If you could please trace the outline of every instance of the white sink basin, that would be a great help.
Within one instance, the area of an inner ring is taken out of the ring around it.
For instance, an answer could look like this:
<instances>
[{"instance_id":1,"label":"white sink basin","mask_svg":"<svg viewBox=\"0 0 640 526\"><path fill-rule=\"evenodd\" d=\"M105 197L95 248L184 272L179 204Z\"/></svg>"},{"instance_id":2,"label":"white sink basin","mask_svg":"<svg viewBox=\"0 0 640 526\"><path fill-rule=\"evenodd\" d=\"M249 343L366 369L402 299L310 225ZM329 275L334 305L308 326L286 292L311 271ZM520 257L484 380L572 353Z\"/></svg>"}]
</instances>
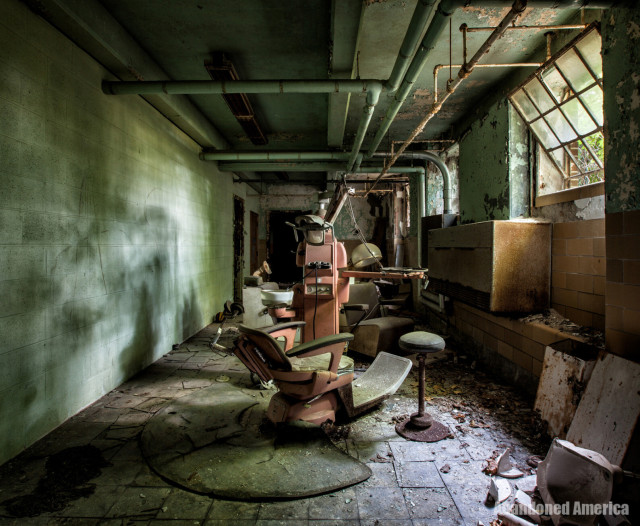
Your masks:
<instances>
[{"instance_id":1,"label":"white sink basin","mask_svg":"<svg viewBox=\"0 0 640 526\"><path fill-rule=\"evenodd\" d=\"M290 305L292 301L293 297L293 290L261 290L261 301L264 306L270 307L280 305Z\"/></svg>"}]
</instances>

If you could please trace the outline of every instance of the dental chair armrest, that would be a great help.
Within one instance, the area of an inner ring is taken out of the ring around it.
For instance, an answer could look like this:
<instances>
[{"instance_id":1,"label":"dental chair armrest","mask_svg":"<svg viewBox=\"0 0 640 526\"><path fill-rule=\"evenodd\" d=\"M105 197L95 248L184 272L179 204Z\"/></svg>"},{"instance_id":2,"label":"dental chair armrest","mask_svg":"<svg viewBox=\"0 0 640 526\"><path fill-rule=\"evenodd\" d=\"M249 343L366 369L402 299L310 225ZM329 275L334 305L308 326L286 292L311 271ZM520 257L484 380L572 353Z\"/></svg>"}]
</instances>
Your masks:
<instances>
[{"instance_id":1,"label":"dental chair armrest","mask_svg":"<svg viewBox=\"0 0 640 526\"><path fill-rule=\"evenodd\" d=\"M300 356L311 352L320 349L339 343L350 341L354 340L354 335L350 333L340 333L333 335L329 335L307 342L301 344L295 347L288 352L287 351L287 356L292 357ZM324 352L332 352L329 349ZM323 353L315 353L319 355Z\"/></svg>"},{"instance_id":2,"label":"dental chair armrest","mask_svg":"<svg viewBox=\"0 0 640 526\"><path fill-rule=\"evenodd\" d=\"M303 326L307 323L303 321L294 321L290 322L282 323L267 327L259 329L269 334L271 334L276 331L297 327Z\"/></svg>"}]
</instances>

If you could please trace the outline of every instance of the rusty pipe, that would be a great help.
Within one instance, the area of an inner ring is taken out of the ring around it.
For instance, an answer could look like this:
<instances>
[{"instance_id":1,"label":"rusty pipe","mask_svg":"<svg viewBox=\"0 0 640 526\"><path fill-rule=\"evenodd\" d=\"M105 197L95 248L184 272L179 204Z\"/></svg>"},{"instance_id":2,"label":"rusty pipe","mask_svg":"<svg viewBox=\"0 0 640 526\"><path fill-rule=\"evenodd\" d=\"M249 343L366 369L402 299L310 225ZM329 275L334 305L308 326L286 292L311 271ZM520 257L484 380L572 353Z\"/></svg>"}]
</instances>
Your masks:
<instances>
[{"instance_id":1,"label":"rusty pipe","mask_svg":"<svg viewBox=\"0 0 640 526\"><path fill-rule=\"evenodd\" d=\"M516 0L513 4L510 10L490 36L464 67L459 70L457 78L447 86L447 92L441 102L434 102L430 110L411 134L409 138L404 142L379 175L371 189L380 181L397 160L404 151L424 128L431 118L439 112L443 103L455 90L464 79L468 77L471 72L482 57L491 47L495 41L503 35L507 28L525 9L527 4L526 0Z\"/></svg>"},{"instance_id":2,"label":"rusty pipe","mask_svg":"<svg viewBox=\"0 0 640 526\"><path fill-rule=\"evenodd\" d=\"M539 67L544 63L505 63L501 64L478 64L474 67L481 68L488 68L511 67ZM434 84L433 93L434 103L436 103L438 99L437 85L438 79L438 74L439 70L450 65L446 64L439 64L434 67ZM452 67L459 68L463 67L463 65L457 65L453 64Z\"/></svg>"},{"instance_id":3,"label":"rusty pipe","mask_svg":"<svg viewBox=\"0 0 640 526\"><path fill-rule=\"evenodd\" d=\"M589 24L566 24L564 25L541 25L537 26L523 25L510 26L506 30L552 30L550 31L559 30L566 30L585 29ZM465 23L460 27L460 31L469 33L472 32L486 32L495 30L497 27L486 26L488 27L468 27Z\"/></svg>"}]
</instances>

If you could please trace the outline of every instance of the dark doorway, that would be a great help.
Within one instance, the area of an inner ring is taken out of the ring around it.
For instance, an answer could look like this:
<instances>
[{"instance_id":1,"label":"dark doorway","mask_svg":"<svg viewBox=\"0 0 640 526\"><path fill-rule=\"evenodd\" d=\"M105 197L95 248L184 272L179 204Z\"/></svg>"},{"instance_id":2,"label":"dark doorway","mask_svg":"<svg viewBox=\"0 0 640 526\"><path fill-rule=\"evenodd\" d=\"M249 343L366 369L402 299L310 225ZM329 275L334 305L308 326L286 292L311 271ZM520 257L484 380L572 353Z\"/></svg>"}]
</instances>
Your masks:
<instances>
[{"instance_id":1,"label":"dark doorway","mask_svg":"<svg viewBox=\"0 0 640 526\"><path fill-rule=\"evenodd\" d=\"M238 196L234 196L234 209L233 216L234 224L233 239L234 261L233 269L234 277L234 302L242 302L243 277L244 271L244 200Z\"/></svg>"},{"instance_id":2,"label":"dark doorway","mask_svg":"<svg viewBox=\"0 0 640 526\"><path fill-rule=\"evenodd\" d=\"M259 267L258 258L258 233L259 215L255 212L251 211L250 214L250 266L249 271L254 272Z\"/></svg>"},{"instance_id":3,"label":"dark doorway","mask_svg":"<svg viewBox=\"0 0 640 526\"><path fill-rule=\"evenodd\" d=\"M270 280L283 284L290 284L295 282L301 278L303 269L296 265L296 256L295 254L298 244L295 240L293 230L286 222L294 223L295 218L306 213L301 211L270 211L268 217L268 239L267 243L268 251L268 259L272 272Z\"/></svg>"}]
</instances>

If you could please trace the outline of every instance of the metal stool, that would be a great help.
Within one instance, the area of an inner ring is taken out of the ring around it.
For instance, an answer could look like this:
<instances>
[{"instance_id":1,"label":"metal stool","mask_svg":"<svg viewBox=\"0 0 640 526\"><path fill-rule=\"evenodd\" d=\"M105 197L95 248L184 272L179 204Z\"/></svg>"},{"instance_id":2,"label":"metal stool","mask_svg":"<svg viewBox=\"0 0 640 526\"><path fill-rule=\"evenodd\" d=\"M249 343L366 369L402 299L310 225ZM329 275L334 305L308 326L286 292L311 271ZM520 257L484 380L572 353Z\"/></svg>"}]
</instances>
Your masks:
<instances>
[{"instance_id":1,"label":"metal stool","mask_svg":"<svg viewBox=\"0 0 640 526\"><path fill-rule=\"evenodd\" d=\"M442 351L446 347L443 338L435 334L424 331L415 331L403 335L399 341L399 347L409 353L417 353L419 367L418 412L413 414L409 418L395 425L398 434L409 440L427 442L435 442L443 439L450 434L449 428L441 423L433 420L432 416L425 412L425 361L428 354Z\"/></svg>"}]
</instances>

